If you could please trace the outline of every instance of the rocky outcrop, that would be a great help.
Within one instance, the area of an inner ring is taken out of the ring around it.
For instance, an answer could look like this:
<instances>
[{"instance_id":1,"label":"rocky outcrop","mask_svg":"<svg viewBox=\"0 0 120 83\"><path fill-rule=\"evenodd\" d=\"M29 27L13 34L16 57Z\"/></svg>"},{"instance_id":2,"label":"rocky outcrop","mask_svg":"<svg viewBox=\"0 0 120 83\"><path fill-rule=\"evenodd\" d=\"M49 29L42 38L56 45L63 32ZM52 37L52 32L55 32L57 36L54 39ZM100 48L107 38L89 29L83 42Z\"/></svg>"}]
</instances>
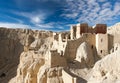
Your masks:
<instances>
[{"instance_id":1,"label":"rocky outcrop","mask_svg":"<svg viewBox=\"0 0 120 83\"><path fill-rule=\"evenodd\" d=\"M43 65L44 65L45 62L44 59L38 57L34 52L35 51L30 51L26 52L23 52L20 57L20 63L18 67L16 79L16 83L22 83L20 82L27 83L36 83L37 81L37 74L39 70L39 68Z\"/></svg>"},{"instance_id":2,"label":"rocky outcrop","mask_svg":"<svg viewBox=\"0 0 120 83\"><path fill-rule=\"evenodd\" d=\"M35 30L23 29L14 29L0 28L0 64L1 62L0 69L0 83L6 83L10 82L13 83L17 83L19 82L15 82L14 76L15 78L16 74L19 78L19 73L21 76L21 72L24 78L24 74L25 75L29 76L25 78L31 77L30 76L25 70L28 66L29 65L30 65L29 70L29 71L33 71L33 74L32 75L37 72L36 71L40 68L36 68L39 67L44 63L44 60L42 59L35 59L40 55L35 54L35 53L34 49L33 51L29 51L30 49L30 45L39 38L39 39L43 39L44 37L44 39L49 38L47 37L52 37L52 32L39 31ZM40 47L43 48L45 47L45 44L40 44L44 46ZM19 70L20 68L21 70L20 72ZM22 79L21 81L20 83L22 83ZM50 40L50 39L51 38L47 39ZM42 42L46 41L45 39L44 41ZM20 65L21 63L23 65ZM18 63L20 62L20 64ZM19 67L18 65L19 64ZM18 73L17 71L18 70Z\"/></svg>"},{"instance_id":3,"label":"rocky outcrop","mask_svg":"<svg viewBox=\"0 0 120 83\"><path fill-rule=\"evenodd\" d=\"M85 42L84 42L78 47L76 55L76 59L74 60L78 60L76 61L80 62L82 68L82 66L89 68L94 64L94 59L93 55L92 50L89 44Z\"/></svg>"},{"instance_id":4,"label":"rocky outcrop","mask_svg":"<svg viewBox=\"0 0 120 83\"><path fill-rule=\"evenodd\" d=\"M119 45L117 50L113 53L108 55L101 60L96 63L92 70L90 74L90 79L88 80L89 82L87 83L119 83L120 81L120 74L119 76L120 70L120 60L119 56L120 50L120 45Z\"/></svg>"},{"instance_id":5,"label":"rocky outcrop","mask_svg":"<svg viewBox=\"0 0 120 83\"><path fill-rule=\"evenodd\" d=\"M84 42L80 44L77 49L76 57L74 61L69 63L70 71L77 76L79 77L77 78L79 78L77 83L81 82L82 83L86 83L87 78L87 74L90 72L92 67L93 67L95 59L94 61L95 56L94 58L93 53L93 52L90 46L87 42ZM81 79L82 78L84 79Z\"/></svg>"},{"instance_id":6,"label":"rocky outcrop","mask_svg":"<svg viewBox=\"0 0 120 83\"><path fill-rule=\"evenodd\" d=\"M120 36L119 38L120 34L120 23L118 23L108 28L108 32L106 32L112 36L112 39L110 39L110 43L111 41L114 43L120 43ZM113 40L114 41L112 41L112 40Z\"/></svg>"},{"instance_id":7,"label":"rocky outcrop","mask_svg":"<svg viewBox=\"0 0 120 83\"><path fill-rule=\"evenodd\" d=\"M36 75L38 76L37 79L38 79L37 83L63 83L62 74L62 67L57 67L49 68L46 66L42 66L39 70L38 74Z\"/></svg>"},{"instance_id":8,"label":"rocky outcrop","mask_svg":"<svg viewBox=\"0 0 120 83\"><path fill-rule=\"evenodd\" d=\"M112 34L120 34L120 23L116 23L115 25L108 27L107 33Z\"/></svg>"}]
</instances>

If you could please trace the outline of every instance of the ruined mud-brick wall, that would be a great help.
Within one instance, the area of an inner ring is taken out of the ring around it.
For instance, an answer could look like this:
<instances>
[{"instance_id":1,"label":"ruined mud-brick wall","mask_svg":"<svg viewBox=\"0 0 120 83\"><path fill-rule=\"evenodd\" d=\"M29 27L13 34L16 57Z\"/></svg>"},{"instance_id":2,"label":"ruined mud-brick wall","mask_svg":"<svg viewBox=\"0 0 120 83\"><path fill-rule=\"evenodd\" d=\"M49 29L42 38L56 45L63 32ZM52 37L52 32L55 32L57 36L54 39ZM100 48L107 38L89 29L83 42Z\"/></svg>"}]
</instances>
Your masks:
<instances>
[{"instance_id":1,"label":"ruined mud-brick wall","mask_svg":"<svg viewBox=\"0 0 120 83\"><path fill-rule=\"evenodd\" d=\"M75 59L78 46L83 42L84 42L84 40L82 36L81 38L74 40L68 41L67 44L65 51L64 57L65 55L66 59L71 60Z\"/></svg>"},{"instance_id":2,"label":"ruined mud-brick wall","mask_svg":"<svg viewBox=\"0 0 120 83\"><path fill-rule=\"evenodd\" d=\"M86 23L82 23L84 24L80 24L80 34L84 33L88 33L88 24Z\"/></svg>"},{"instance_id":3,"label":"ruined mud-brick wall","mask_svg":"<svg viewBox=\"0 0 120 83\"><path fill-rule=\"evenodd\" d=\"M76 38L80 38L81 34L84 33L88 33L88 24L84 23L82 24L77 24L76 27Z\"/></svg>"},{"instance_id":4,"label":"ruined mud-brick wall","mask_svg":"<svg viewBox=\"0 0 120 83\"><path fill-rule=\"evenodd\" d=\"M46 56L46 60L45 64L49 66L50 67L57 67L61 66L62 67L66 67L67 66L66 59L61 55L56 51L58 50L52 50L49 52L48 53Z\"/></svg>"},{"instance_id":5,"label":"ruined mud-brick wall","mask_svg":"<svg viewBox=\"0 0 120 83\"><path fill-rule=\"evenodd\" d=\"M87 25L89 24L86 23L82 23L84 24L79 24L71 26L70 32L71 38L72 39L78 38L76 39L80 38L83 33L97 33L95 34L100 33L101 33L105 34L107 31L107 25L105 24L98 24L94 27L96 28L93 28Z\"/></svg>"},{"instance_id":6,"label":"ruined mud-brick wall","mask_svg":"<svg viewBox=\"0 0 120 83\"><path fill-rule=\"evenodd\" d=\"M101 33L105 34L107 31L107 25L105 24L97 24L95 27L95 33L98 34L96 33Z\"/></svg>"},{"instance_id":7,"label":"ruined mud-brick wall","mask_svg":"<svg viewBox=\"0 0 120 83\"><path fill-rule=\"evenodd\" d=\"M98 55L100 55L100 57L103 57L108 54L108 34L97 34L96 37L96 46Z\"/></svg>"},{"instance_id":8,"label":"ruined mud-brick wall","mask_svg":"<svg viewBox=\"0 0 120 83\"><path fill-rule=\"evenodd\" d=\"M79 38L80 37L82 33L87 33L88 31L88 24L84 23L83 24L79 24L71 26L70 32L71 38L72 39Z\"/></svg>"},{"instance_id":9,"label":"ruined mud-brick wall","mask_svg":"<svg viewBox=\"0 0 120 83\"><path fill-rule=\"evenodd\" d=\"M86 41L87 42L91 45L91 49L92 48L96 46L96 34L86 33L82 35L82 37L83 35Z\"/></svg>"},{"instance_id":10,"label":"ruined mud-brick wall","mask_svg":"<svg viewBox=\"0 0 120 83\"><path fill-rule=\"evenodd\" d=\"M65 51L65 57L67 57L67 59L71 59L71 60L75 59L76 55L77 49L81 43L86 42L91 45L91 49L93 49L94 51L96 43L95 40L95 34L83 34L82 37L78 38L80 39L72 40L68 41L67 44Z\"/></svg>"}]
</instances>

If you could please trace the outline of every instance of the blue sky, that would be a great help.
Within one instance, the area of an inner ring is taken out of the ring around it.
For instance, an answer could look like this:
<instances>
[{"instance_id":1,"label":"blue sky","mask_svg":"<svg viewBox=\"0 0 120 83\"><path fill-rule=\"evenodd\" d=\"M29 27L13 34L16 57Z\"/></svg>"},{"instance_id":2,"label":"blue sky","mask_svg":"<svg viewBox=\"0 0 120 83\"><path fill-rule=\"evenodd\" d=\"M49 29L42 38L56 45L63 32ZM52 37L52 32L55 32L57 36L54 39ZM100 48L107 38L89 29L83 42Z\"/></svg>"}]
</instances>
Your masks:
<instances>
[{"instance_id":1,"label":"blue sky","mask_svg":"<svg viewBox=\"0 0 120 83\"><path fill-rule=\"evenodd\" d=\"M109 26L110 26L118 22L120 22L120 0L0 0L0 26L11 28L27 28L43 30L61 31L68 30L71 24L82 23L87 23L92 26L98 23L105 23Z\"/></svg>"}]
</instances>

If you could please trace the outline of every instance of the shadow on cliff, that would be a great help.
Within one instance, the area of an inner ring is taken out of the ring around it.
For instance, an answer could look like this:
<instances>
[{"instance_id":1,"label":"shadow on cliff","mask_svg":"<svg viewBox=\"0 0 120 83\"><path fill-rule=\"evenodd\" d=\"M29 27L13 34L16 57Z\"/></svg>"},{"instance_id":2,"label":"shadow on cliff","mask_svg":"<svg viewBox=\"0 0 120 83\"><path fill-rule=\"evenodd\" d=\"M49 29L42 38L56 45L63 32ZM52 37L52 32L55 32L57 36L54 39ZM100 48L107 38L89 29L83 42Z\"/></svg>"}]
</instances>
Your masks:
<instances>
[{"instance_id":1,"label":"shadow on cliff","mask_svg":"<svg viewBox=\"0 0 120 83\"><path fill-rule=\"evenodd\" d=\"M23 45L19 42L18 38L17 40L7 38L3 38L1 39L0 37L0 83L7 83L13 78L17 75L17 68L19 63L20 55L23 51Z\"/></svg>"}]
</instances>

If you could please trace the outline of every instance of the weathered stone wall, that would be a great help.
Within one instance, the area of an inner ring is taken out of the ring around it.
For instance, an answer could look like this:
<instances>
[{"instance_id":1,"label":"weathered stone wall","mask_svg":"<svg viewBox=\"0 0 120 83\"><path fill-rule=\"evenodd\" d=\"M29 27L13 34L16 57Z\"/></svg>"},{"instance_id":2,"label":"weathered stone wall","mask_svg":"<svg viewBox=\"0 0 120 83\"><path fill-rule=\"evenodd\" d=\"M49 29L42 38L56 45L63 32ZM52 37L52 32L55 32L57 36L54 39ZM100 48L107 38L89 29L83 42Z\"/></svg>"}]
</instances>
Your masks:
<instances>
[{"instance_id":1,"label":"weathered stone wall","mask_svg":"<svg viewBox=\"0 0 120 83\"><path fill-rule=\"evenodd\" d=\"M81 34L83 33L87 33L88 31L88 24L84 23L82 24L77 24L76 27L77 27L76 32L76 38L80 38Z\"/></svg>"},{"instance_id":2,"label":"weathered stone wall","mask_svg":"<svg viewBox=\"0 0 120 83\"><path fill-rule=\"evenodd\" d=\"M85 39L91 46L92 49L92 45L94 48L96 45L96 34L87 33L83 34L83 35Z\"/></svg>"},{"instance_id":3,"label":"weathered stone wall","mask_svg":"<svg viewBox=\"0 0 120 83\"><path fill-rule=\"evenodd\" d=\"M97 34L96 37L96 46L97 52L100 57L103 57L108 54L108 34Z\"/></svg>"},{"instance_id":4,"label":"weathered stone wall","mask_svg":"<svg viewBox=\"0 0 120 83\"><path fill-rule=\"evenodd\" d=\"M99 33L105 34L107 31L107 25L105 24L96 24L95 28L95 32L96 34Z\"/></svg>"},{"instance_id":5,"label":"weathered stone wall","mask_svg":"<svg viewBox=\"0 0 120 83\"><path fill-rule=\"evenodd\" d=\"M76 54L78 46L83 42L84 42L84 41L83 37L80 37L80 38L76 40L72 40L67 42L67 46L66 47L64 57L65 55L66 59L71 60L75 59Z\"/></svg>"},{"instance_id":6,"label":"weathered stone wall","mask_svg":"<svg viewBox=\"0 0 120 83\"><path fill-rule=\"evenodd\" d=\"M46 63L44 63L50 67L57 67L55 66L59 67L58 66L66 67L67 65L66 59L61 55L56 51L58 50L52 50L49 52L48 53L46 56Z\"/></svg>"},{"instance_id":7,"label":"weathered stone wall","mask_svg":"<svg viewBox=\"0 0 120 83\"><path fill-rule=\"evenodd\" d=\"M84 33L88 33L88 24L86 23L82 23L84 24L80 24L80 34Z\"/></svg>"},{"instance_id":8,"label":"weathered stone wall","mask_svg":"<svg viewBox=\"0 0 120 83\"><path fill-rule=\"evenodd\" d=\"M75 59L76 55L77 49L80 45L80 44L84 42L88 42L90 44L91 48L95 53L94 54L96 53L95 48L95 42L96 44L95 40L96 36L95 38L95 34L83 34L83 36L78 39L69 41L68 40L67 45L65 51L65 56L66 58L71 60Z\"/></svg>"},{"instance_id":9,"label":"weathered stone wall","mask_svg":"<svg viewBox=\"0 0 120 83\"><path fill-rule=\"evenodd\" d=\"M70 33L71 37L71 39L73 39L77 38L77 39L81 37L81 34L86 33L93 33L98 34L96 33L101 33L105 34L107 31L107 25L105 24L97 24L95 27L95 28L88 26L88 24L86 23L82 23L84 24L79 24L72 26L71 27ZM76 36L75 34L76 32Z\"/></svg>"}]
</instances>

